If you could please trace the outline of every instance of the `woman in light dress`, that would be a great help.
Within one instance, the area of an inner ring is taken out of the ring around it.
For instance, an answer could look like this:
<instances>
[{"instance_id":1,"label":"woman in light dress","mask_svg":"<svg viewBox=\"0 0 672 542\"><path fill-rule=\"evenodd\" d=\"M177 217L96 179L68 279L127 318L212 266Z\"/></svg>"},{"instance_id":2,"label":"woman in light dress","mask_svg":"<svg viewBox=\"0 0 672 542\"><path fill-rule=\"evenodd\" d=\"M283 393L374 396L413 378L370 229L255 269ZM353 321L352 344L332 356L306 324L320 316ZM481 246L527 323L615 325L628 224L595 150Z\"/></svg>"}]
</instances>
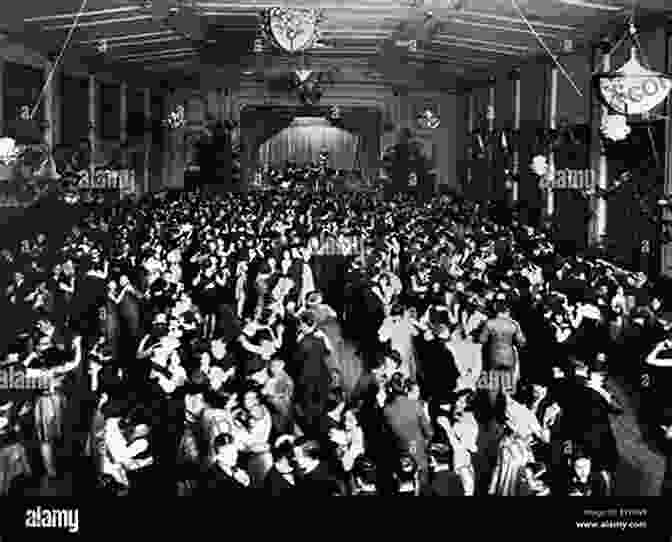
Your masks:
<instances>
[{"instance_id":1,"label":"woman in light dress","mask_svg":"<svg viewBox=\"0 0 672 542\"><path fill-rule=\"evenodd\" d=\"M550 434L540 424L532 411L512 398L508 395L504 395L504 433L498 445L498 455L497 462L490 484L489 494L499 496L523 496L523 482L526 466L535 461L532 448L535 437L547 443Z\"/></svg>"},{"instance_id":2,"label":"woman in light dress","mask_svg":"<svg viewBox=\"0 0 672 542\"><path fill-rule=\"evenodd\" d=\"M414 322L412 311L395 305L390 311L390 315L384 320L379 332L379 339L381 343L388 344L391 350L397 352L401 358L402 362L402 372L408 375L411 380L415 380L417 376L417 371L416 354L414 344L414 339L419 333L418 327Z\"/></svg>"}]
</instances>

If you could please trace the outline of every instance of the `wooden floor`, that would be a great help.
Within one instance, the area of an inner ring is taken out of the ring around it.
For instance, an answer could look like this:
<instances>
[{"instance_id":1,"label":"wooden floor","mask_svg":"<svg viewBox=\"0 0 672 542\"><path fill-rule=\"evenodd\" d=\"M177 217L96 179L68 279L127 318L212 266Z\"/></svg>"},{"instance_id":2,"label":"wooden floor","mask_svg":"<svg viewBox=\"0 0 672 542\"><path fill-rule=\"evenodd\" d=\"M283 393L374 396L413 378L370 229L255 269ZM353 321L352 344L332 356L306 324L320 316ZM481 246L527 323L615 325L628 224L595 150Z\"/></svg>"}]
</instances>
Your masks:
<instances>
[{"instance_id":1,"label":"wooden floor","mask_svg":"<svg viewBox=\"0 0 672 542\"><path fill-rule=\"evenodd\" d=\"M665 460L662 454L645 437L642 430L644 427L638 418L640 402L639 392L622 383L610 378L610 388L624 409L623 415L612 417L612 424L620 451L621 461L615 475L615 496L658 496L665 469Z\"/></svg>"}]
</instances>

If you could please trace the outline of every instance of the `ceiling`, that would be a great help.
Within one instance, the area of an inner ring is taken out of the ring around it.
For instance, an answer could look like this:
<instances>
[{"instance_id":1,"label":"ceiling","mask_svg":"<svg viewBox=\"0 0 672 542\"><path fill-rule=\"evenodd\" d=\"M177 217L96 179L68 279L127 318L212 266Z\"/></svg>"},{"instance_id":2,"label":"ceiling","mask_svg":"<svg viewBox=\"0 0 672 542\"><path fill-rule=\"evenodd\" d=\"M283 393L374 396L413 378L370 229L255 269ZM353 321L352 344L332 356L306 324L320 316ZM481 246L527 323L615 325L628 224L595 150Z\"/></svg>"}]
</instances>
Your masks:
<instances>
[{"instance_id":1,"label":"ceiling","mask_svg":"<svg viewBox=\"0 0 672 542\"><path fill-rule=\"evenodd\" d=\"M302 60L315 70L332 70L344 80L382 82L453 89L460 82L479 80L493 72L519 64L523 59L545 53L516 10L512 0L424 0L424 5L411 5L409 0L300 0L290 5L322 9L325 19L321 26L322 46L309 52ZM191 3L200 11L204 42L196 43L175 30L174 16L163 20L153 17L151 2L140 0L88 0L65 58L81 57L94 70L117 71L128 81L129 77L147 82L197 82L212 77L232 79L268 78L296 67L299 60L266 47L264 54L253 54L253 43L257 34L258 14L264 8L288 4L281 0L276 4L263 0L216 0ZM561 54L568 45L575 50L615 29L621 30L632 8L631 0L516 0L542 38L555 54ZM81 0L23 0L12 3L12 9L3 13L2 24L9 37L41 51L55 55L64 41L81 5ZM430 11L438 31L414 52L390 45L401 36L399 29L404 22L421 20ZM659 25L661 13L672 14L672 3L668 0L638 0L637 12L641 25L655 16ZM394 51L381 64L378 52L385 41ZM174 14L182 2L164 0ZM108 47L103 53L99 49L103 39Z\"/></svg>"}]
</instances>

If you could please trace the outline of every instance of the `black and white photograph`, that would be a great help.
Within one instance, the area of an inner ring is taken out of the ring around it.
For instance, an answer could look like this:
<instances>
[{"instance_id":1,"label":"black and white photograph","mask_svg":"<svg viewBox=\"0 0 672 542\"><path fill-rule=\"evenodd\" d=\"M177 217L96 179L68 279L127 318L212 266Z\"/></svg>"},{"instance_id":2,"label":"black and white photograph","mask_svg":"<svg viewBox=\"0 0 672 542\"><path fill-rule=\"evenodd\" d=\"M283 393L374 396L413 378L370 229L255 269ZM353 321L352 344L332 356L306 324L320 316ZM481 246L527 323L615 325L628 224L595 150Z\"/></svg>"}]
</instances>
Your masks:
<instances>
[{"instance_id":1,"label":"black and white photograph","mask_svg":"<svg viewBox=\"0 0 672 542\"><path fill-rule=\"evenodd\" d=\"M49 496L99 503L98 497L137 497L151 503L172 497L204 497L213 502L253 495L306 498L339 496L582 497L593 503L672 495L672 105L672 4L664 0L402 0L263 2L258 0L25 0L11 3L0 24L0 496L43 503ZM26 527L80 531L80 512L39 505L26 511ZM646 528L644 509L592 513L597 527Z\"/></svg>"}]
</instances>

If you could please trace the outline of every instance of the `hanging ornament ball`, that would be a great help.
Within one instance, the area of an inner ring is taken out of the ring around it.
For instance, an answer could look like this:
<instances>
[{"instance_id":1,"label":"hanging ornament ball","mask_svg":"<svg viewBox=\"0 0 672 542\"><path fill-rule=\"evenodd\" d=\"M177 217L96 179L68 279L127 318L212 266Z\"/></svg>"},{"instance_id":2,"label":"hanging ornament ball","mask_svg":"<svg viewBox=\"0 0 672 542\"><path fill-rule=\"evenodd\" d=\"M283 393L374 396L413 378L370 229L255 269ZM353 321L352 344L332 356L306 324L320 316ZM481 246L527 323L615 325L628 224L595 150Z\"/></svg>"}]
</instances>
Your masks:
<instances>
[{"instance_id":1,"label":"hanging ornament ball","mask_svg":"<svg viewBox=\"0 0 672 542\"><path fill-rule=\"evenodd\" d=\"M608 139L615 142L624 140L631 133L631 129L627 122L626 116L620 115L607 115L602 119L601 128L602 134Z\"/></svg>"},{"instance_id":2,"label":"hanging ornament ball","mask_svg":"<svg viewBox=\"0 0 672 542\"><path fill-rule=\"evenodd\" d=\"M534 173L539 176L545 176L548 172L549 167L548 162L546 157L541 155L536 155L532 161L531 168Z\"/></svg>"}]
</instances>

